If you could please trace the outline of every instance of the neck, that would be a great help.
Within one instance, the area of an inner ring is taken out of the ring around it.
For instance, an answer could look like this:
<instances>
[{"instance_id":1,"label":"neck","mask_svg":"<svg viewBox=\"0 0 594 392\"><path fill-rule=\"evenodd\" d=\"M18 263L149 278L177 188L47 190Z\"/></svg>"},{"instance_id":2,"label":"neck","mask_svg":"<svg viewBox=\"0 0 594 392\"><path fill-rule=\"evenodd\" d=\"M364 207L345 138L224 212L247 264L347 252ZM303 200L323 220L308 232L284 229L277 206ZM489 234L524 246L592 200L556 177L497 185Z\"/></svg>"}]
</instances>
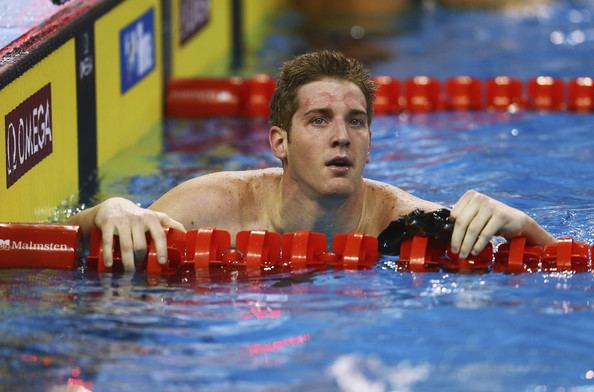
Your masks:
<instances>
[{"instance_id":1,"label":"neck","mask_svg":"<svg viewBox=\"0 0 594 392\"><path fill-rule=\"evenodd\" d=\"M323 233L332 237L339 233L353 232L360 231L361 222L364 214L365 198L365 185L363 179L355 192L349 195L311 195L296 186L292 186L283 176L276 191L276 211L274 211L273 225L278 232L292 232L300 230L309 230Z\"/></svg>"}]
</instances>

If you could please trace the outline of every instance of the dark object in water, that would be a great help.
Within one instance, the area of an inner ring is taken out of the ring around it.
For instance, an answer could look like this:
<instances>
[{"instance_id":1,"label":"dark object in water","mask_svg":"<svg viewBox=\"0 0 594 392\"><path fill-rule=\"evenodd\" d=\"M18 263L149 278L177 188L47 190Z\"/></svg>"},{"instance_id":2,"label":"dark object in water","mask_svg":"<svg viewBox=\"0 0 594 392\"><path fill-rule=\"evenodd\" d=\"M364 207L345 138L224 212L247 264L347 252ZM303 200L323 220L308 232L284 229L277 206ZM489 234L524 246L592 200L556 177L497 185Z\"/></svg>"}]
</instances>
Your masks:
<instances>
[{"instance_id":1,"label":"dark object in water","mask_svg":"<svg viewBox=\"0 0 594 392\"><path fill-rule=\"evenodd\" d=\"M454 221L450 216L450 210L444 208L432 212L428 212L418 209L390 223L387 228L382 231L378 238L378 245L380 253L388 255L399 255L401 242L415 235L423 235L435 239L449 243L453 229Z\"/></svg>"}]
</instances>

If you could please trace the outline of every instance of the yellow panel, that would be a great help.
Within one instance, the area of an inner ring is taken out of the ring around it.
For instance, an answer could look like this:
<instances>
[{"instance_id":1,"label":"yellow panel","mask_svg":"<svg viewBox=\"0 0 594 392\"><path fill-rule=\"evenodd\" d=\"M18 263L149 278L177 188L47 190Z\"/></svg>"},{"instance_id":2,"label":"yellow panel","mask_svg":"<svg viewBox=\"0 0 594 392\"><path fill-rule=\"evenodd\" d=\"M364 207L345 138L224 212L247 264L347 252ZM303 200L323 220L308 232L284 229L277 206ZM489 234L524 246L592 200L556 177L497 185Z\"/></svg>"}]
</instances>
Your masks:
<instances>
[{"instance_id":1,"label":"yellow panel","mask_svg":"<svg viewBox=\"0 0 594 392\"><path fill-rule=\"evenodd\" d=\"M172 77L190 77L199 75L218 76L223 76L228 74L231 50L231 20L232 16L231 1L210 0L210 19L207 25L200 30L197 34L182 45L180 39L179 26L180 0L172 0L171 5L171 17Z\"/></svg>"},{"instance_id":2,"label":"yellow panel","mask_svg":"<svg viewBox=\"0 0 594 392\"><path fill-rule=\"evenodd\" d=\"M6 130L0 131L0 167L0 221L43 221L52 215L59 203L70 197L77 197L78 183L77 131L75 49L74 41L70 40L0 91L0 113L4 129L6 115L28 98L50 82L51 89L52 152L33 167L7 189Z\"/></svg>"},{"instance_id":3,"label":"yellow panel","mask_svg":"<svg viewBox=\"0 0 594 392\"><path fill-rule=\"evenodd\" d=\"M162 86L163 79L162 64L162 21L160 0L126 0L95 22L95 44L96 66L98 164L101 176L101 166L108 160L124 149L135 144L144 134L162 120ZM153 70L127 91L121 94L120 67L120 32L151 9L154 13L154 36L155 66Z\"/></svg>"},{"instance_id":4,"label":"yellow panel","mask_svg":"<svg viewBox=\"0 0 594 392\"><path fill-rule=\"evenodd\" d=\"M247 33L244 39L247 51L252 52L261 45L262 41L267 33L267 27L269 26L268 19L275 16L281 9L287 5L286 0L243 0L243 14L244 31Z\"/></svg>"},{"instance_id":5,"label":"yellow panel","mask_svg":"<svg viewBox=\"0 0 594 392\"><path fill-rule=\"evenodd\" d=\"M100 198L115 196L120 196L130 198L133 196L128 193L128 188L121 185L126 180L138 176L149 176L158 173L158 165L161 149L158 147L162 145L163 137L163 123L159 123L151 129L141 139L137 144L129 148L122 154L118 154L103 165L100 183Z\"/></svg>"}]
</instances>

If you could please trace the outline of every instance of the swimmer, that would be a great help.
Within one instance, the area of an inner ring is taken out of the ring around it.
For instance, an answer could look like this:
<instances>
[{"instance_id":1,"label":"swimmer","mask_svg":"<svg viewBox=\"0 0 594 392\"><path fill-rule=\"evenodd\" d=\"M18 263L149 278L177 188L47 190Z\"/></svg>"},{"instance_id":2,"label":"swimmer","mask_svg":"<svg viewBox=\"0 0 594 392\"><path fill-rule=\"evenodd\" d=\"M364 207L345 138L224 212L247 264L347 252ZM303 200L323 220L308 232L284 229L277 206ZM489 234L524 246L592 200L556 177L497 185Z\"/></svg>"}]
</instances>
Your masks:
<instances>
[{"instance_id":1,"label":"swimmer","mask_svg":"<svg viewBox=\"0 0 594 392\"><path fill-rule=\"evenodd\" d=\"M418 209L429 211L440 209L440 205L419 198L393 185L363 178L363 170L370 158L371 123L375 86L360 62L335 51L320 51L298 56L283 65L270 105L271 111L268 139L273 154L282 164L282 168L214 173L194 178L176 186L145 209L124 198L111 198L72 217L68 223L80 226L86 237L94 225L103 232L103 248L106 266L112 265L111 254L113 235L118 235L125 270L135 270L135 261L144 260L147 248L145 233L149 233L155 243L159 262L166 263L166 240L162 226L183 230L204 227L216 227L229 230L233 239L240 230L260 229L282 233L306 230L321 232L328 236L346 232L363 232L376 237L393 221ZM478 192L472 190L465 193L450 212L455 221L451 239L452 250L462 258L479 253L495 235L506 237L526 236L531 244L543 246L553 242L554 238L526 214Z\"/></svg>"}]
</instances>

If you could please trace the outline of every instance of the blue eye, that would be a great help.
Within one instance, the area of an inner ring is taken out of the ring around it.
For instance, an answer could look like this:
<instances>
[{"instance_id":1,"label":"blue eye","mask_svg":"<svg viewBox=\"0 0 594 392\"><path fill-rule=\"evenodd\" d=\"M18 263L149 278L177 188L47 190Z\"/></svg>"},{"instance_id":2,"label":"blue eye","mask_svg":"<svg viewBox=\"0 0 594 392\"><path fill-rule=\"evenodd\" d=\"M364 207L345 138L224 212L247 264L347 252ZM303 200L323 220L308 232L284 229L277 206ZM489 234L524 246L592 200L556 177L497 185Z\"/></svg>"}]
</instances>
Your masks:
<instances>
[{"instance_id":1,"label":"blue eye","mask_svg":"<svg viewBox=\"0 0 594 392\"><path fill-rule=\"evenodd\" d=\"M357 127L361 127L365 126L365 121L361 119L360 119L355 118L350 121L351 125Z\"/></svg>"},{"instance_id":2,"label":"blue eye","mask_svg":"<svg viewBox=\"0 0 594 392\"><path fill-rule=\"evenodd\" d=\"M325 119L320 117L316 117L311 120L311 123L314 125L324 125L326 121L325 120Z\"/></svg>"}]
</instances>

